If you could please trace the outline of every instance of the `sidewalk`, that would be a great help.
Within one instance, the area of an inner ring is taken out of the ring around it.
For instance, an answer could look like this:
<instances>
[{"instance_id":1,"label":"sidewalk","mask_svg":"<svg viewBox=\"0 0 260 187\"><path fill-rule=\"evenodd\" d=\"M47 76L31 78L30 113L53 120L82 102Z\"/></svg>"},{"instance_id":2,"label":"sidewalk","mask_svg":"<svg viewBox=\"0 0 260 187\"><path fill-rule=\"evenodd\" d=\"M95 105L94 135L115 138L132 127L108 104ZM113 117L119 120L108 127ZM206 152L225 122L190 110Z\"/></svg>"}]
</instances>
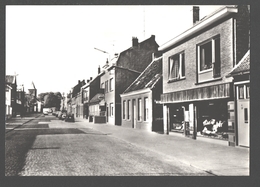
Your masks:
<instances>
[{"instance_id":1,"label":"sidewalk","mask_svg":"<svg viewBox=\"0 0 260 187\"><path fill-rule=\"evenodd\" d=\"M249 154L250 150L249 148L235 147L228 146L227 142L222 143L223 141L219 140L219 144L217 140L211 141L205 138L202 138L195 140L184 137L182 134L170 133L170 135L160 134L153 132L148 132L144 130L130 128L118 126L114 126L106 124L98 124L90 123L85 119L76 118L76 122L83 123L88 127L106 134L110 135L114 137L136 145L155 152L162 154L162 159L175 159L192 166L218 176L249 176Z\"/></svg>"},{"instance_id":2,"label":"sidewalk","mask_svg":"<svg viewBox=\"0 0 260 187\"><path fill-rule=\"evenodd\" d=\"M5 125L6 133L13 130L13 129L17 128L22 125L29 122L30 121L42 115L42 113L35 113L31 114L26 114L25 116L21 117L20 116L9 118L11 119L7 119Z\"/></svg>"}]
</instances>

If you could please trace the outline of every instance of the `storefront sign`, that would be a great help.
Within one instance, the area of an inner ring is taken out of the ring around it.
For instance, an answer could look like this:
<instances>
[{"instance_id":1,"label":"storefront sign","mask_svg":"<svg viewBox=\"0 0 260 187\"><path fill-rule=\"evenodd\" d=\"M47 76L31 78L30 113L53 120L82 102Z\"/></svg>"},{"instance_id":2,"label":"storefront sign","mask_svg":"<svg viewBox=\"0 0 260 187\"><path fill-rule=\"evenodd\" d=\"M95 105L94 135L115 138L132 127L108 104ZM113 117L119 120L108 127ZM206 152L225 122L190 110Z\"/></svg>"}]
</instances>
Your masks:
<instances>
[{"instance_id":1,"label":"storefront sign","mask_svg":"<svg viewBox=\"0 0 260 187\"><path fill-rule=\"evenodd\" d=\"M223 84L215 85L204 87L197 88L174 92L162 94L160 103L176 103L188 101L197 101L211 99L215 99L228 98L231 96L231 92L230 91L232 87L229 85L232 83L225 83Z\"/></svg>"}]
</instances>

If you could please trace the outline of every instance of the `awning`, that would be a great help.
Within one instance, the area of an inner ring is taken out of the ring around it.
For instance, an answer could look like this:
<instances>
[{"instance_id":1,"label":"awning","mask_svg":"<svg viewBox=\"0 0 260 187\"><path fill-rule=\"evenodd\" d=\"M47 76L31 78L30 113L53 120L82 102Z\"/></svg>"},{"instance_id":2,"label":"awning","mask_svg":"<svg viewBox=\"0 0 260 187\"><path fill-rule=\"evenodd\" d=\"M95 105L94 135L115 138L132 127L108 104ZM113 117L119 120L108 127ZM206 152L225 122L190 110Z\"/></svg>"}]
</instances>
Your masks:
<instances>
[{"instance_id":1,"label":"awning","mask_svg":"<svg viewBox=\"0 0 260 187\"><path fill-rule=\"evenodd\" d=\"M215 85L204 87L197 88L185 90L174 92L161 94L161 99L159 103L163 104L166 103L176 103L192 101L209 100L215 99L219 99L230 98L231 94L232 94L231 89L232 88L231 83L225 83L223 84Z\"/></svg>"}]
</instances>

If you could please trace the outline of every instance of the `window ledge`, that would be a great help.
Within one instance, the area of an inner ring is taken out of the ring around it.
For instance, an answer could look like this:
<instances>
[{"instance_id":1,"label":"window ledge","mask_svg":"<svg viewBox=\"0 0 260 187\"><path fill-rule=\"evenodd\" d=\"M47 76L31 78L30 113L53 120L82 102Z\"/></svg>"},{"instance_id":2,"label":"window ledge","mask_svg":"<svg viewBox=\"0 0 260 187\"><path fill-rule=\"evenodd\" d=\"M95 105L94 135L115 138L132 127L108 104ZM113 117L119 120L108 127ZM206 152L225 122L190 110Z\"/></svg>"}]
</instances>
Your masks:
<instances>
[{"instance_id":1,"label":"window ledge","mask_svg":"<svg viewBox=\"0 0 260 187\"><path fill-rule=\"evenodd\" d=\"M222 77L220 77L218 78L212 79L201 82L196 83L193 85L197 85L211 82L222 80Z\"/></svg>"},{"instance_id":2,"label":"window ledge","mask_svg":"<svg viewBox=\"0 0 260 187\"><path fill-rule=\"evenodd\" d=\"M167 83L170 83L179 81L187 79L184 77L183 78L177 79L169 79Z\"/></svg>"}]
</instances>

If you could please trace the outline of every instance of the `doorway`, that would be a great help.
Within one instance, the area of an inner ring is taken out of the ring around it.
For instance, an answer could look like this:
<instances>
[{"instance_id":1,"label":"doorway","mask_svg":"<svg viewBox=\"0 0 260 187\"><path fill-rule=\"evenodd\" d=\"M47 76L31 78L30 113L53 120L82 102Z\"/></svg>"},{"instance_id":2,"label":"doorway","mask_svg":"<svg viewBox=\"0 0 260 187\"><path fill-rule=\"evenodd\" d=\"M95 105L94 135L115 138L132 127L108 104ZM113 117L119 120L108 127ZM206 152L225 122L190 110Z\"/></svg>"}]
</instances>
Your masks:
<instances>
[{"instance_id":1,"label":"doorway","mask_svg":"<svg viewBox=\"0 0 260 187\"><path fill-rule=\"evenodd\" d=\"M243 84L245 85L241 85L237 86L237 115L238 133L238 145L241 146L249 147L250 145L250 116L249 93L249 84Z\"/></svg>"}]
</instances>

